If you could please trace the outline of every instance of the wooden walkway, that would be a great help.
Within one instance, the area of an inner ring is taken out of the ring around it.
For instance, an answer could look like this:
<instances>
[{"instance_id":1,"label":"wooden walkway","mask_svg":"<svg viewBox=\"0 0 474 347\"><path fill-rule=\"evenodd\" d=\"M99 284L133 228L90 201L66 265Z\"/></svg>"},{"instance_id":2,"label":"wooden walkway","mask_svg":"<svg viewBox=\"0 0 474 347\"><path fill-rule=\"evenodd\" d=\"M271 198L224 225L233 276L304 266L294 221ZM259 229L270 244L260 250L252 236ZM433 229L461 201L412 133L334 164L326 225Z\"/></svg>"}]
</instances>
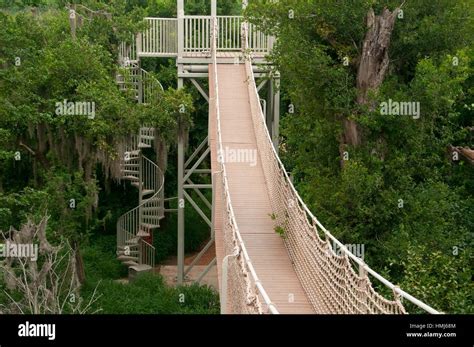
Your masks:
<instances>
[{"instance_id":1,"label":"wooden walkway","mask_svg":"<svg viewBox=\"0 0 474 347\"><path fill-rule=\"evenodd\" d=\"M261 281L271 300L276 306L280 313L314 313L312 306L308 300L298 279L282 239L274 230L274 224L270 216L272 212L266 182L257 147L251 115L245 69L245 65L219 64L218 69L219 98L222 136L224 152L228 152L226 166L229 183L230 195L238 226L252 262ZM216 115L211 112L209 124L211 155L213 171L217 171ZM216 217L216 249L219 279L223 258L222 231L220 226L221 220ZM215 95L212 72L210 67L210 98ZM216 216L222 216L222 203L219 199L216 203ZM249 159L253 154L257 160L256 164ZM232 160L232 154L241 153L235 156L237 163Z\"/></svg>"}]
</instances>

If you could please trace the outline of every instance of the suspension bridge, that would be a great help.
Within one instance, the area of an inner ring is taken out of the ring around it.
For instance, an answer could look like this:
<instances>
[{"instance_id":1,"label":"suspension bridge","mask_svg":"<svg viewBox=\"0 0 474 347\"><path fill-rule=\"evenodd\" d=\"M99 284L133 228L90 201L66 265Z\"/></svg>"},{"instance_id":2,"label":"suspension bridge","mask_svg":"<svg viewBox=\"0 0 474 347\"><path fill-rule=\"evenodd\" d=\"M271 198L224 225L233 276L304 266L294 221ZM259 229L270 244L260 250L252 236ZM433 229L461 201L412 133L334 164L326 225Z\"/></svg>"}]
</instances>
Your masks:
<instances>
[{"instance_id":1,"label":"suspension bridge","mask_svg":"<svg viewBox=\"0 0 474 347\"><path fill-rule=\"evenodd\" d=\"M142 32L132 35L130 42L122 43L119 48L119 63L125 73L116 75L118 85L140 103L153 103L159 99L162 88L158 81L140 67L140 57L176 58L178 70L178 87L183 87L184 80L189 80L209 103L209 126L208 135L190 157L185 161L184 138L180 136L178 146L178 201L188 201L211 228L211 240L187 268L184 264L184 208L178 208L178 284L182 284L190 270L208 249L215 246L216 256L204 270L198 281L213 267L217 267L222 313L242 313L391 314L406 314L404 300L428 313L440 313L395 285L372 269L331 234L310 211L294 187L278 155L279 99L279 73L269 73L267 56L273 48L275 38L265 34L239 16L217 16L215 0L210 16L189 16L184 14L184 0L178 0L178 18L145 18L148 27ZM157 165L145 157L143 151L152 146L156 130L144 125L137 135L132 136L121 152L124 156L120 161L122 178L131 182L139 191L139 205L120 218L117 224L117 251L119 259L134 271L148 271L154 268L154 249L148 239L164 215L163 173ZM231 159L224 155L227 150L236 153L257 153L254 161ZM211 216L206 215L189 194L193 190L211 210ZM190 179L196 173L210 175L212 184L196 184ZM373 279L393 294L388 298L374 290ZM210 156L211 169L199 169L199 165ZM212 201L207 200L201 189L212 189ZM266 100L258 95L266 82L268 93ZM207 79L209 87L207 92L197 79ZM258 78L267 76L264 80L257 84ZM336 254L334 245L342 251Z\"/></svg>"}]
</instances>

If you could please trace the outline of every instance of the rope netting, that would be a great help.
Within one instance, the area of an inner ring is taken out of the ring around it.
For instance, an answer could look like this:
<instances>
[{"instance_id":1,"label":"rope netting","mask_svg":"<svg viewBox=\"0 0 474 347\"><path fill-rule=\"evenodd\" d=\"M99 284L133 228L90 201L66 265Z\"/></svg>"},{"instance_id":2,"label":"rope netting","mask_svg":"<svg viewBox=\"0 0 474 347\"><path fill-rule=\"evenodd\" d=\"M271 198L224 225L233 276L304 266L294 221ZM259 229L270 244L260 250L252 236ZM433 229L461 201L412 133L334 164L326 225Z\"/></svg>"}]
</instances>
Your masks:
<instances>
[{"instance_id":1,"label":"rope netting","mask_svg":"<svg viewBox=\"0 0 474 347\"><path fill-rule=\"evenodd\" d=\"M228 284L228 305L227 312L248 314L263 313L260 299L257 294L257 289L254 280L251 276L246 261L244 253L236 236L237 228L233 223L228 210L224 208L223 215L223 228L225 255L231 255L228 259L228 274L227 278Z\"/></svg>"},{"instance_id":2,"label":"rope netting","mask_svg":"<svg viewBox=\"0 0 474 347\"><path fill-rule=\"evenodd\" d=\"M275 151L267 129L260 104L252 69L252 61L246 60L246 70L248 78L251 113L257 142L257 146L265 176L276 224L284 231L284 240L289 254L300 281L316 313L406 313L397 294L393 300L388 300L376 292L373 288L367 274L363 271L357 274L346 252L340 255L334 252L331 242L320 238L314 216L308 215L288 176Z\"/></svg>"},{"instance_id":3,"label":"rope netting","mask_svg":"<svg viewBox=\"0 0 474 347\"><path fill-rule=\"evenodd\" d=\"M265 121L260 102L253 72L251 58L247 57L245 64L252 120L257 144L257 148L263 169L276 227L283 231L284 242L296 273L303 288L316 313L345 314L402 314L407 313L401 301L402 296L431 314L438 312L392 284L365 264L362 259L358 258L324 228L312 214L299 196L273 146ZM254 269L237 226L230 196L225 164L220 160L220 177L217 181L222 203L222 230L224 237L224 252L228 261L227 274L228 311L236 313L279 313L267 294ZM210 105L216 113L217 141L217 148L222 154L222 143L220 121L217 72L216 43L213 38L213 79L215 95ZM393 300L387 299L375 291L367 274L371 275L393 290ZM244 53L247 52L246 26L244 23L243 30ZM342 254L336 253L333 249L333 244L340 247ZM358 266L357 272L353 264Z\"/></svg>"}]
</instances>

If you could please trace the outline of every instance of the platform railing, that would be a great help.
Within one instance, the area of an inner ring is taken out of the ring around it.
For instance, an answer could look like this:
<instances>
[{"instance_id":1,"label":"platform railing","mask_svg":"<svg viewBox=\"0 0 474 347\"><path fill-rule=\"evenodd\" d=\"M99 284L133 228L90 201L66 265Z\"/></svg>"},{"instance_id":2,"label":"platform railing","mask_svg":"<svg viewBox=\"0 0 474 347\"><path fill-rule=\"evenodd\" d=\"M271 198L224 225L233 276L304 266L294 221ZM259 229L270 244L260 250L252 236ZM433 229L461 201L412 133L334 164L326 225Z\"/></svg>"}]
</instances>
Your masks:
<instances>
[{"instance_id":1,"label":"platform railing","mask_svg":"<svg viewBox=\"0 0 474 347\"><path fill-rule=\"evenodd\" d=\"M211 46L212 16L183 16L183 38L178 38L178 19L174 18L155 18L149 17L145 18L146 24L146 29L137 35L132 43L120 48L122 56L131 58L129 59L134 61L136 54L139 57L174 57L178 55L178 40L183 40L183 55L209 54L210 57ZM217 52L239 52L242 50L241 27L243 20L243 16L217 16ZM269 53L273 47L274 37L265 34L254 25L250 23L249 28L249 49L255 53L265 55Z\"/></svg>"}]
</instances>

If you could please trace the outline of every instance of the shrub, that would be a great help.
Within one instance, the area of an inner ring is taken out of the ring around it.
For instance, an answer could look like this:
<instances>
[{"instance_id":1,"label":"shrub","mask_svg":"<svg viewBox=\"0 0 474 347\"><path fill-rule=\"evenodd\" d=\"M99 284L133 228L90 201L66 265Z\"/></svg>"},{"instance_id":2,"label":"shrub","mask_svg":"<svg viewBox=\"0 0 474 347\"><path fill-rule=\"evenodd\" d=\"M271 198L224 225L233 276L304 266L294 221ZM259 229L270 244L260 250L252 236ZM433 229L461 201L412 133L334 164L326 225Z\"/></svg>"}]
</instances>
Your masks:
<instances>
[{"instance_id":1,"label":"shrub","mask_svg":"<svg viewBox=\"0 0 474 347\"><path fill-rule=\"evenodd\" d=\"M148 274L142 274L137 277L135 281L129 284L124 284L109 280L105 281L99 284L98 293L102 295L94 305L94 310L101 309L100 313L107 314L171 314L188 313L215 314L219 313L219 306L217 293L212 289L208 287L195 285L184 287L172 288L167 286L164 282L162 277L158 275ZM90 287L84 289L84 294L91 293L92 288Z\"/></svg>"}]
</instances>

